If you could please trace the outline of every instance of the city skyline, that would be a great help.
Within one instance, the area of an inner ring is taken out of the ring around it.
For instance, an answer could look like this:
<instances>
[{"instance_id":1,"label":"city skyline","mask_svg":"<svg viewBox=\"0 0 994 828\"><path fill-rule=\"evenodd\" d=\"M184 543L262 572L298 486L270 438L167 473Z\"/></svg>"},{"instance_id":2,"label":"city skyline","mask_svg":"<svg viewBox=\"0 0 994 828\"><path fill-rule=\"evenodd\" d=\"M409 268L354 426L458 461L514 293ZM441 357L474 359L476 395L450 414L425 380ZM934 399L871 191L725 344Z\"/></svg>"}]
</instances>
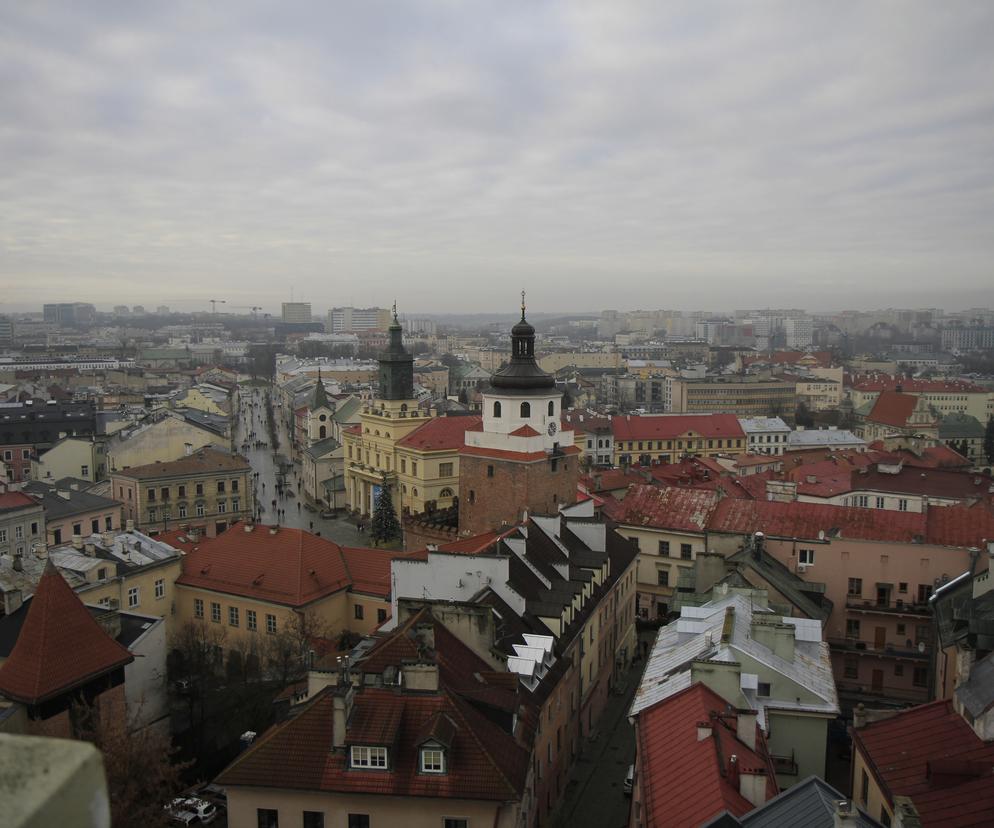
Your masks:
<instances>
[{"instance_id":1,"label":"city skyline","mask_svg":"<svg viewBox=\"0 0 994 828\"><path fill-rule=\"evenodd\" d=\"M597 302L609 307L698 309L717 297L725 307L967 307L989 305L994 238L991 227L994 90L982 82L994 69L988 44L994 12L987 4L821 7L722 8L697 4L625 7L571 3L512 8L497 4L480 9L295 6L287 10L190 6L96 8L12 6L0 12L0 96L8 124L0 143L8 168L0 186L0 277L8 309L74 298L112 306L122 294L190 310L216 296L242 296L243 303L277 308L290 291L316 308L397 302L412 313L455 312L502 304L524 285L533 307L575 312Z\"/></svg>"}]
</instances>

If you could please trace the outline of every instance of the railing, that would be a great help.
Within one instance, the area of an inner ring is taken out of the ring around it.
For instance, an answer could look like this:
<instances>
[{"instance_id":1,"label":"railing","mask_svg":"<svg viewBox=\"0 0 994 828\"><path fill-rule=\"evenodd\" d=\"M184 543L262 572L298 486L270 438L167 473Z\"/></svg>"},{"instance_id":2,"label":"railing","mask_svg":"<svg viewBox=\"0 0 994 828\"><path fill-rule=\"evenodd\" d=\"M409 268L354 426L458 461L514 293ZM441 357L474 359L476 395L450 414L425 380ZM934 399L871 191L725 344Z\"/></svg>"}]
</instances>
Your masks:
<instances>
[{"instance_id":1,"label":"railing","mask_svg":"<svg viewBox=\"0 0 994 828\"><path fill-rule=\"evenodd\" d=\"M869 696L897 702L919 703L928 701L928 687L909 687L905 686L899 687L888 684L882 684L876 687L869 683L861 682L855 679L836 679L836 685L838 692L852 695Z\"/></svg>"},{"instance_id":2,"label":"railing","mask_svg":"<svg viewBox=\"0 0 994 828\"><path fill-rule=\"evenodd\" d=\"M931 641L923 638L918 646L908 639L904 645L897 645L886 641L883 647L879 647L873 642L855 638L828 638L827 640L832 649L839 651L862 653L879 656L903 658L915 660L927 661L930 657Z\"/></svg>"},{"instance_id":3,"label":"railing","mask_svg":"<svg viewBox=\"0 0 994 828\"><path fill-rule=\"evenodd\" d=\"M792 753L790 756L779 756L771 754L770 757L776 774L794 776L798 775L798 766Z\"/></svg>"},{"instance_id":4,"label":"railing","mask_svg":"<svg viewBox=\"0 0 994 828\"><path fill-rule=\"evenodd\" d=\"M864 599L857 596L846 596L846 608L854 610L874 613L901 614L923 616L929 615L930 611L927 603L911 602L900 600L886 602L872 599Z\"/></svg>"}]
</instances>

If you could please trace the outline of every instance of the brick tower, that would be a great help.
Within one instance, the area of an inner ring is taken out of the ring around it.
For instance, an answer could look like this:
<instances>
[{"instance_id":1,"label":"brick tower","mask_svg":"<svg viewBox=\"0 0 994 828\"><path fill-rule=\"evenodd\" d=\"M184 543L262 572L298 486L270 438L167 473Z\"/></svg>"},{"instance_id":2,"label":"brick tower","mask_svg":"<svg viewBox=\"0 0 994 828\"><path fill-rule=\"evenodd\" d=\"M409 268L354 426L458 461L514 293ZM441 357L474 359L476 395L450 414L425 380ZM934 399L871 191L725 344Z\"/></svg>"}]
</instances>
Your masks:
<instances>
[{"instance_id":1,"label":"brick tower","mask_svg":"<svg viewBox=\"0 0 994 828\"><path fill-rule=\"evenodd\" d=\"M512 329L512 355L508 364L495 374L483 395L483 422L477 429L466 431L465 444L460 451L460 471L459 534L466 537L520 521L525 511L536 514L555 515L561 505L575 503L579 473L579 450L575 447L573 430L561 430L562 393L556 389L554 378L540 369L534 358L535 330L525 319L524 293L522 296L521 319Z\"/></svg>"}]
</instances>

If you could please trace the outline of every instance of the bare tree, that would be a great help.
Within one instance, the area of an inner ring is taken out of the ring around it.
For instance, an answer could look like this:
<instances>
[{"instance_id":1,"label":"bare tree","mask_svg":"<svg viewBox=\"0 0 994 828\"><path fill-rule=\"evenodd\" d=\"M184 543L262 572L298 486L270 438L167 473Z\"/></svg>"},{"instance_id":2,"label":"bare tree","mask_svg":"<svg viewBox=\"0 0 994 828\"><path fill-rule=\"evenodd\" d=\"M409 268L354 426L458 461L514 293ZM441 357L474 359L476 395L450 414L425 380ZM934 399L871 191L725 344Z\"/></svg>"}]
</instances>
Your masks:
<instances>
[{"instance_id":1,"label":"bare tree","mask_svg":"<svg viewBox=\"0 0 994 828\"><path fill-rule=\"evenodd\" d=\"M274 634L267 636L265 644L265 662L268 676L279 683L280 687L286 687L290 682L298 679L305 675L311 664L311 653L320 642L329 638L330 627L314 613L303 612L295 612L291 621L282 625Z\"/></svg>"},{"instance_id":2,"label":"bare tree","mask_svg":"<svg viewBox=\"0 0 994 828\"><path fill-rule=\"evenodd\" d=\"M206 701L209 691L224 663L224 643L227 631L222 625L199 620L191 620L182 625L172 636L171 645L173 653L173 675L178 681L176 685L187 703L190 727L197 735L198 745L202 736L206 713Z\"/></svg>"},{"instance_id":3,"label":"bare tree","mask_svg":"<svg viewBox=\"0 0 994 828\"><path fill-rule=\"evenodd\" d=\"M182 787L180 775L189 764L174 763L175 750L166 731L156 727L129 727L127 720L100 714L92 705L81 703L73 707L72 713L78 736L82 740L91 742L102 752L111 806L112 825L116 828L166 828L169 819L163 805ZM137 722L138 711L131 716Z\"/></svg>"}]
</instances>

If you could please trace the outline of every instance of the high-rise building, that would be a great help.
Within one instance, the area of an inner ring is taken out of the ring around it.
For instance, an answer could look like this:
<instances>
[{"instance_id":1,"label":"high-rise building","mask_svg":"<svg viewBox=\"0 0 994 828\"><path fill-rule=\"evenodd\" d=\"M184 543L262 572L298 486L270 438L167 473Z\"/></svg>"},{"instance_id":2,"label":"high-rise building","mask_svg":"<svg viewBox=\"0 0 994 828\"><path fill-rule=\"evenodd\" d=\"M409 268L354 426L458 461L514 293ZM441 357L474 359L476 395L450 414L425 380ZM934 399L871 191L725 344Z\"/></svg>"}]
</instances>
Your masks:
<instances>
[{"instance_id":1,"label":"high-rise building","mask_svg":"<svg viewBox=\"0 0 994 828\"><path fill-rule=\"evenodd\" d=\"M326 330L330 333L350 333L374 330L385 330L389 327L391 319L389 309L376 307L366 308L338 307L330 310L327 317Z\"/></svg>"},{"instance_id":2,"label":"high-rise building","mask_svg":"<svg viewBox=\"0 0 994 828\"><path fill-rule=\"evenodd\" d=\"M311 304L308 302L284 302L282 305L282 320L285 323L298 324L308 324L312 322Z\"/></svg>"},{"instance_id":3,"label":"high-rise building","mask_svg":"<svg viewBox=\"0 0 994 828\"><path fill-rule=\"evenodd\" d=\"M95 314L95 309L92 304L75 302L77 303L49 303L43 305L43 316L46 323L61 325L72 325L80 323L88 323L93 321Z\"/></svg>"},{"instance_id":4,"label":"high-rise building","mask_svg":"<svg viewBox=\"0 0 994 828\"><path fill-rule=\"evenodd\" d=\"M813 326L811 318L789 318L784 321L785 342L787 349L799 349L808 347L812 344L813 336Z\"/></svg>"}]
</instances>

